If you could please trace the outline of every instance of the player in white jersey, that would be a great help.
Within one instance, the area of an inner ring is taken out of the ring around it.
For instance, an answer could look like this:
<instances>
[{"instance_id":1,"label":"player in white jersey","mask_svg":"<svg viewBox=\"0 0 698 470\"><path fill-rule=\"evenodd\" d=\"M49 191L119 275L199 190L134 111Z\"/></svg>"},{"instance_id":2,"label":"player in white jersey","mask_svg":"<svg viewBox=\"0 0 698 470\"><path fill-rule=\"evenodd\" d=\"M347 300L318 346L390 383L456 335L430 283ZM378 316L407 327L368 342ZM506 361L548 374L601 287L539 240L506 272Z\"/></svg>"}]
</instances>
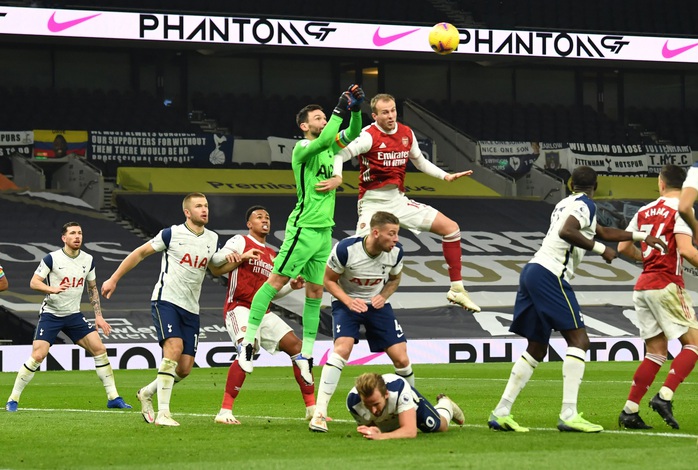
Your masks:
<instances>
[{"instance_id":1,"label":"player in white jersey","mask_svg":"<svg viewBox=\"0 0 698 470\"><path fill-rule=\"evenodd\" d=\"M681 167L674 165L665 165L658 178L660 198L640 208L631 221L626 230L631 231L643 230L664 239L669 249L664 253L649 249L640 249L631 241L620 242L617 248L619 252L643 263L643 271L636 282L633 298L639 324L640 334L646 345L646 355L634 374L627 401L619 417L619 426L634 429L651 429L639 415L639 403L650 388L668 355L668 340L678 338L682 345L682 350L673 360L665 382L659 391L649 402L650 408L657 412L670 427L679 430L679 425L673 415L672 399L676 390L694 368L698 358L698 324L689 293L685 289L681 259L685 259L698 267L698 250L693 246L691 230L678 214L679 197L686 173Z\"/></svg>"},{"instance_id":2,"label":"player in white jersey","mask_svg":"<svg viewBox=\"0 0 698 470\"><path fill-rule=\"evenodd\" d=\"M462 272L461 232L458 224L433 207L410 199L405 196L404 180L408 159L418 169L428 175L449 182L473 174L472 170L449 174L424 158L414 134L409 127L397 122L396 104L394 97L388 94L378 94L371 99L372 116L375 122L364 128L359 137L336 155L332 173L341 178L343 161L358 156L360 166L357 237L369 233L371 216L378 210L394 214L400 220L401 226L417 233L427 231L441 236L443 252L451 282L446 300L473 311L480 311L480 307L471 300L463 285Z\"/></svg>"},{"instance_id":3,"label":"player in white jersey","mask_svg":"<svg viewBox=\"0 0 698 470\"><path fill-rule=\"evenodd\" d=\"M396 374L406 378L412 386L414 379L406 345L406 338L387 299L398 287L403 266L403 248L398 242L399 219L392 214L380 211L375 213L370 222L371 231L367 236L346 238L334 246L325 270L324 286L334 298L332 306L334 350L323 367L315 412L309 424L310 431L327 432L327 407L339 381L343 367L347 364L354 344L358 343L360 325L364 325L370 349L375 352L386 352L393 362Z\"/></svg>"},{"instance_id":4,"label":"player in white jersey","mask_svg":"<svg viewBox=\"0 0 698 470\"><path fill-rule=\"evenodd\" d=\"M357 431L369 440L384 440L416 437L418 429L426 433L448 431L450 421L462 426L464 422L464 413L450 398L442 394L438 395L436 407L432 405L420 393L403 378L393 374L364 373L357 378L355 384L347 396L346 405L358 425Z\"/></svg>"},{"instance_id":5,"label":"player in white jersey","mask_svg":"<svg viewBox=\"0 0 698 470\"><path fill-rule=\"evenodd\" d=\"M45 358L60 332L64 332L72 341L86 350L94 358L96 371L106 390L108 408L131 408L119 395L116 387L112 368L109 361L106 350L95 327L80 312L81 299L87 283L88 295L94 310L96 325L107 337L112 329L102 316L93 257L81 250L83 239L82 227L76 222L67 222L62 229L62 239L64 247L45 256L40 263L30 282L30 287L46 295L40 309L39 318L34 337L31 356L20 369L17 375L12 392L6 404L6 411L16 412L21 393L31 380Z\"/></svg>"},{"instance_id":6,"label":"player in white jersey","mask_svg":"<svg viewBox=\"0 0 698 470\"><path fill-rule=\"evenodd\" d=\"M151 311L160 344L163 350L163 357L155 380L138 391L137 396L141 404L143 417L146 422L164 426L179 426L170 413L170 399L174 384L188 376L194 363L200 325L199 302L201 287L207 267L215 276L221 274L220 269L208 264L218 247L218 235L204 227L208 222L208 203L204 194L192 192L183 199L182 207L186 219L184 223L161 230L155 237L130 253L111 276L102 286L102 293L108 300L114 292L118 281L145 258L157 252L163 252L161 270L151 298ZM158 399L158 415L154 416L152 397L156 392Z\"/></svg>"},{"instance_id":7,"label":"player in white jersey","mask_svg":"<svg viewBox=\"0 0 698 470\"><path fill-rule=\"evenodd\" d=\"M685 178L680 195L679 208L679 212L681 217L688 225L692 231L694 244L698 245L698 220L696 220L694 209L694 204L698 196L698 161L690 167Z\"/></svg>"},{"instance_id":8,"label":"player in white jersey","mask_svg":"<svg viewBox=\"0 0 698 470\"><path fill-rule=\"evenodd\" d=\"M9 283L2 266L0 264L0 291L3 291L9 288Z\"/></svg>"},{"instance_id":9,"label":"player in white jersey","mask_svg":"<svg viewBox=\"0 0 698 470\"><path fill-rule=\"evenodd\" d=\"M617 256L616 251L595 240L594 236L605 241L644 240L647 245L667 249L664 242L643 232L630 232L598 225L596 219L596 207L592 199L597 186L597 174L591 167L581 166L575 169L572 175L573 193L556 205L551 215L551 223L541 247L522 271L514 309L514 318L509 330L528 339L527 349L514 365L509 380L499 403L490 416L488 424L494 430L525 432L529 429L518 425L511 414L513 403L530 378L535 368L546 356L552 330L557 330L562 334L568 345L563 363L563 395L562 406L557 426L560 431L601 432L603 428L582 418L582 414L577 412L577 398L585 367L586 352L589 347L589 340L577 300L569 282L586 251L592 251L600 255L609 263Z\"/></svg>"}]
</instances>

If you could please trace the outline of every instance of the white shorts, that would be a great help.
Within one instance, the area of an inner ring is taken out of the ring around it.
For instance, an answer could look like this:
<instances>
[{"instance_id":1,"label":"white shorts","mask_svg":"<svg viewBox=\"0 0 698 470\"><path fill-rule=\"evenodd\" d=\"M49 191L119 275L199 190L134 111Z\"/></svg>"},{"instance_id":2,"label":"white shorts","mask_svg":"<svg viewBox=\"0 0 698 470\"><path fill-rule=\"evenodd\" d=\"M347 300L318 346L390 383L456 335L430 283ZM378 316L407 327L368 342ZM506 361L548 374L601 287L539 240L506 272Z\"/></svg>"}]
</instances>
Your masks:
<instances>
[{"instance_id":1,"label":"white shorts","mask_svg":"<svg viewBox=\"0 0 698 470\"><path fill-rule=\"evenodd\" d=\"M408 198L396 188L387 190L368 190L357 203L358 219L356 231L356 236L364 236L370 232L370 219L376 211L383 211L391 213L399 219L401 227L408 229L414 233L429 232L434 221L439 211L428 205L417 202Z\"/></svg>"},{"instance_id":2,"label":"white shorts","mask_svg":"<svg viewBox=\"0 0 698 470\"><path fill-rule=\"evenodd\" d=\"M688 170L686 178L682 186L684 188L689 187L698 190L698 167L692 167Z\"/></svg>"},{"instance_id":3,"label":"white shorts","mask_svg":"<svg viewBox=\"0 0 698 470\"><path fill-rule=\"evenodd\" d=\"M278 352L278 344L285 335L294 330L274 313L270 313L265 314L260 325L255 338L255 350L258 351L260 346L272 355ZM225 319L226 328L232 340L236 346L244 337L248 325L250 309L243 306L236 306L233 311L227 312Z\"/></svg>"},{"instance_id":4,"label":"white shorts","mask_svg":"<svg viewBox=\"0 0 698 470\"><path fill-rule=\"evenodd\" d=\"M640 335L643 340L652 338L663 332L669 340L678 338L687 332L689 328L698 329L698 325L690 296L687 291L672 283L662 289L654 290L634 291L633 298L639 322Z\"/></svg>"}]
</instances>

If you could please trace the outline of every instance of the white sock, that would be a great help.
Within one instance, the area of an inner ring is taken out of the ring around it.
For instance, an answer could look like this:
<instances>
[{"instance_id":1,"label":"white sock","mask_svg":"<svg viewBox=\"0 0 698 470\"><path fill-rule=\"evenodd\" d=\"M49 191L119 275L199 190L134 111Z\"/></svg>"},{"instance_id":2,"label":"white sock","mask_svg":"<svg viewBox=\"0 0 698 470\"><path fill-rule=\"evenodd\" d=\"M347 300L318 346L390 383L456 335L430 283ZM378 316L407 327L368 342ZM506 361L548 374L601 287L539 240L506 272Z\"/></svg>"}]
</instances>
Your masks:
<instances>
[{"instance_id":1,"label":"white sock","mask_svg":"<svg viewBox=\"0 0 698 470\"><path fill-rule=\"evenodd\" d=\"M142 388L143 392L144 391L143 395L147 398L152 398L152 396L156 394L157 390L157 378L150 383Z\"/></svg>"},{"instance_id":2,"label":"white sock","mask_svg":"<svg viewBox=\"0 0 698 470\"><path fill-rule=\"evenodd\" d=\"M326 417L329 403L336 389L341 376L342 370L347 361L336 353L332 353L323 367L321 376L320 385L317 392L316 413L320 413Z\"/></svg>"},{"instance_id":3,"label":"white sock","mask_svg":"<svg viewBox=\"0 0 698 470\"><path fill-rule=\"evenodd\" d=\"M462 280L460 281L451 281L451 290L458 292L465 290Z\"/></svg>"},{"instance_id":4,"label":"white sock","mask_svg":"<svg viewBox=\"0 0 698 470\"><path fill-rule=\"evenodd\" d=\"M512 368L511 374L499 403L495 409L494 414L499 417L503 417L507 416L511 413L511 409L518 395L528 382L539 362L534 359L528 352L524 352L520 358L516 362Z\"/></svg>"},{"instance_id":5,"label":"white sock","mask_svg":"<svg viewBox=\"0 0 698 470\"><path fill-rule=\"evenodd\" d=\"M35 373L39 368L41 363L36 361L30 357L23 365L18 372L16 378L11 394L8 401L19 401L21 394L24 389L32 379Z\"/></svg>"},{"instance_id":6,"label":"white sock","mask_svg":"<svg viewBox=\"0 0 698 470\"><path fill-rule=\"evenodd\" d=\"M434 407L439 414L445 421L448 425L451 421L453 416L452 402L449 400L442 400L444 399L438 401Z\"/></svg>"},{"instance_id":7,"label":"white sock","mask_svg":"<svg viewBox=\"0 0 698 470\"><path fill-rule=\"evenodd\" d=\"M174 376L178 362L165 358L163 358L158 371L157 382L158 412L169 413L170 409L169 407L172 390L174 383Z\"/></svg>"},{"instance_id":8,"label":"white sock","mask_svg":"<svg viewBox=\"0 0 698 470\"><path fill-rule=\"evenodd\" d=\"M415 386L414 379L414 375L411 364L409 364L403 368L395 368L395 374L403 378L413 387Z\"/></svg>"},{"instance_id":9,"label":"white sock","mask_svg":"<svg viewBox=\"0 0 698 470\"><path fill-rule=\"evenodd\" d=\"M118 392L116 388L113 370L111 366L106 352L94 357L96 372L106 391L108 400L113 400L119 396Z\"/></svg>"},{"instance_id":10,"label":"white sock","mask_svg":"<svg viewBox=\"0 0 698 470\"><path fill-rule=\"evenodd\" d=\"M673 397L674 393L674 391L669 388L665 386L662 386L659 391L659 395L661 399L668 401L671 401Z\"/></svg>"},{"instance_id":11,"label":"white sock","mask_svg":"<svg viewBox=\"0 0 698 470\"><path fill-rule=\"evenodd\" d=\"M144 392L143 395L148 398L149 398L156 394L157 390L157 378L143 388ZM174 383L175 385L185 379L181 377L175 372L173 373L174 377Z\"/></svg>"},{"instance_id":12,"label":"white sock","mask_svg":"<svg viewBox=\"0 0 698 470\"><path fill-rule=\"evenodd\" d=\"M627 400L625 405L623 409L626 413L631 414L639 412L639 404L631 401Z\"/></svg>"},{"instance_id":13,"label":"white sock","mask_svg":"<svg viewBox=\"0 0 698 470\"><path fill-rule=\"evenodd\" d=\"M568 347L566 351L566 355L563 361L563 397L560 418L564 420L569 420L577 414L577 404L579 388L584 374L586 351L575 347Z\"/></svg>"}]
</instances>

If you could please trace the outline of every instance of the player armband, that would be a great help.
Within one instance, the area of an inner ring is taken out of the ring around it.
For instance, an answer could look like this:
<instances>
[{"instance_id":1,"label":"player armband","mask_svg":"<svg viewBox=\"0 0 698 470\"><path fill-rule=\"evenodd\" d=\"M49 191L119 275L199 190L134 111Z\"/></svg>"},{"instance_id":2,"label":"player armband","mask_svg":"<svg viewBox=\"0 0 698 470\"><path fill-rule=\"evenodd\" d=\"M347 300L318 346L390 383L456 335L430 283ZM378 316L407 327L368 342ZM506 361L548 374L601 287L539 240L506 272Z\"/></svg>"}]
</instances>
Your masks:
<instances>
[{"instance_id":1,"label":"player armband","mask_svg":"<svg viewBox=\"0 0 698 470\"><path fill-rule=\"evenodd\" d=\"M342 130L336 135L335 140L339 147L343 149L344 148L348 145L351 141L347 138L345 130Z\"/></svg>"},{"instance_id":2,"label":"player armband","mask_svg":"<svg viewBox=\"0 0 698 470\"><path fill-rule=\"evenodd\" d=\"M605 252L606 246L602 243L598 241L595 241L594 245L591 251L600 255L601 255Z\"/></svg>"},{"instance_id":3,"label":"player armband","mask_svg":"<svg viewBox=\"0 0 698 470\"><path fill-rule=\"evenodd\" d=\"M632 239L634 242L638 242L645 241L648 235L646 232L638 231L634 231L636 232L632 232Z\"/></svg>"}]
</instances>

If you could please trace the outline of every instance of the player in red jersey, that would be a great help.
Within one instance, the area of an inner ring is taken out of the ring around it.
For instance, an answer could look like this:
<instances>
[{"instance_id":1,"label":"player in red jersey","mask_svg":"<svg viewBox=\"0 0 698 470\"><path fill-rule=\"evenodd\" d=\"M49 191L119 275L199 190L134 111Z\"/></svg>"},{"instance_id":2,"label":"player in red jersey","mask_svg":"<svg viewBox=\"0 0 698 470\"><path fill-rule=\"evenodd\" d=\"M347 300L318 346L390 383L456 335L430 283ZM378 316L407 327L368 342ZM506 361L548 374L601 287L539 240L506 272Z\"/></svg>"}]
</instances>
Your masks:
<instances>
[{"instance_id":1,"label":"player in red jersey","mask_svg":"<svg viewBox=\"0 0 698 470\"><path fill-rule=\"evenodd\" d=\"M660 415L669 426L677 430L680 426L673 416L672 399L675 391L693 369L698 359L698 324L689 295L684 289L682 258L698 267L698 252L692 243L692 232L679 214L679 199L686 172L676 165L667 165L662 169L658 182L660 198L642 207L630 222L627 231L643 231L664 240L668 248L666 252L650 249L643 242L641 250L631 241L619 242L618 251L638 261L643 261L643 271L636 282L633 298L638 319L640 334L646 345L646 356L635 372L627 402L619 417L619 426L636 429L649 429L639 414L639 403L653 382L668 354L668 340L679 338L683 348L671 363L671 369L659 393L650 400L649 406Z\"/></svg>"},{"instance_id":2,"label":"player in red jersey","mask_svg":"<svg viewBox=\"0 0 698 470\"><path fill-rule=\"evenodd\" d=\"M238 344L243 340L247 327L251 302L256 292L268 278L272 270L276 251L265 244L266 238L270 231L270 216L263 206L251 206L246 213L247 226L250 232L246 235L237 235L228 240L223 248L212 257L211 263L215 266L220 266L224 273L229 273L228 286L223 312L226 327L233 341ZM255 342L255 351L261 347L273 354L280 350L289 355L292 360L301 352L302 342L288 325L275 314L267 312L260 325ZM228 424L241 424L232 413L233 405L246 377L246 373L240 368L237 358L229 368L224 395L220 411L215 418L215 423ZM306 420L311 418L315 409L314 385L308 384L302 379L300 371L294 360L293 367L295 378L299 385L306 407ZM291 281L279 291L275 298L278 299L294 290L303 288L305 284L301 276Z\"/></svg>"},{"instance_id":3,"label":"player in red jersey","mask_svg":"<svg viewBox=\"0 0 698 470\"><path fill-rule=\"evenodd\" d=\"M473 311L480 311L480 307L471 300L463 285L461 271L461 232L457 223L432 207L412 200L405 196L404 180L408 158L421 171L431 176L450 182L472 174L472 170L449 174L424 158L413 132L408 126L397 122L397 111L394 97L388 94L377 94L371 101L372 116L375 122L364 128L359 137L336 155L333 174L341 177L342 163L357 156L360 164L357 236L369 234L371 216L378 211L390 212L399 218L401 226L417 233L426 231L442 236L442 246L451 283L447 296L448 301Z\"/></svg>"}]
</instances>

